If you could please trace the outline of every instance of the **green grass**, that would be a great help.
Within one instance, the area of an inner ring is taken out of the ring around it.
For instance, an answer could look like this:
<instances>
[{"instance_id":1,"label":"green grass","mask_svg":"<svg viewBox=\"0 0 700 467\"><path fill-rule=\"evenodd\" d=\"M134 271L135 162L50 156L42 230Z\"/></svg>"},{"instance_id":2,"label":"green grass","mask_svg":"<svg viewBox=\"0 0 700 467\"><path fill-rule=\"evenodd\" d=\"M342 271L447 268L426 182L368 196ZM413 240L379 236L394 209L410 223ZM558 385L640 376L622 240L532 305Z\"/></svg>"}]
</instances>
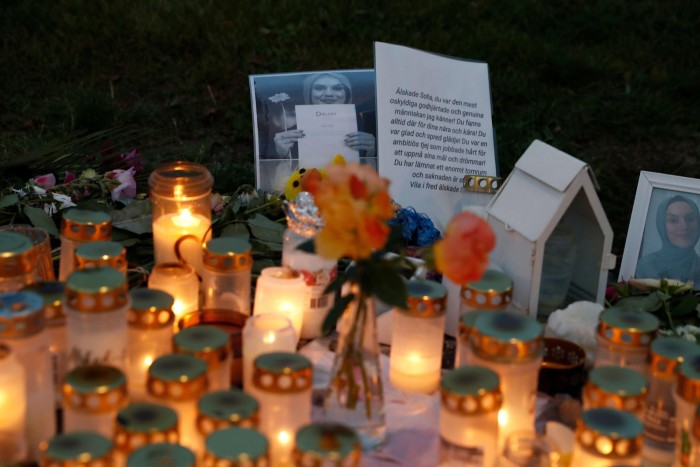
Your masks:
<instances>
[{"instance_id":1,"label":"green grass","mask_svg":"<svg viewBox=\"0 0 700 467\"><path fill-rule=\"evenodd\" d=\"M700 176L700 95L700 35L697 31L700 3L692 1L623 0L554 2L529 0L481 1L351 1L343 2L299 1L126 0L99 2L91 0L13 0L0 8L0 160L13 160L75 132L103 130L125 126L142 133L129 143L141 147L150 167L164 159L189 158L213 165L219 191L233 191L239 183L252 180L253 149L248 74L373 67L373 40L384 41L457 57L483 60L489 63L500 170L505 175L533 139L541 139L591 164L602 187L600 195L615 232L614 252L621 255L640 169L696 177ZM54 154L46 157L47 169Z\"/></svg>"}]
</instances>

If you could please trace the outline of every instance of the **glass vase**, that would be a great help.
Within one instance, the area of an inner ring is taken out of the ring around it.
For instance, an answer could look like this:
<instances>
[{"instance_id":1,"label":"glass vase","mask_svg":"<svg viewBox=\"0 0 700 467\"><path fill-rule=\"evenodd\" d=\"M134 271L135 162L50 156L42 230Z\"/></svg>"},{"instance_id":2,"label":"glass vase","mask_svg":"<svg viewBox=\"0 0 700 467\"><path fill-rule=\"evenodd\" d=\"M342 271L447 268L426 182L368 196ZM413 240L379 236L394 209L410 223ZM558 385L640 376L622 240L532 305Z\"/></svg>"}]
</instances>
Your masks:
<instances>
[{"instance_id":1,"label":"glass vase","mask_svg":"<svg viewBox=\"0 0 700 467\"><path fill-rule=\"evenodd\" d=\"M325 419L342 423L354 429L359 436L364 450L372 449L383 442L386 437L383 388L381 376L379 345L376 332L376 316L374 299L362 292L358 286L353 285L351 292L354 297L345 310L338 327L339 337L329 386L324 402Z\"/></svg>"}]
</instances>

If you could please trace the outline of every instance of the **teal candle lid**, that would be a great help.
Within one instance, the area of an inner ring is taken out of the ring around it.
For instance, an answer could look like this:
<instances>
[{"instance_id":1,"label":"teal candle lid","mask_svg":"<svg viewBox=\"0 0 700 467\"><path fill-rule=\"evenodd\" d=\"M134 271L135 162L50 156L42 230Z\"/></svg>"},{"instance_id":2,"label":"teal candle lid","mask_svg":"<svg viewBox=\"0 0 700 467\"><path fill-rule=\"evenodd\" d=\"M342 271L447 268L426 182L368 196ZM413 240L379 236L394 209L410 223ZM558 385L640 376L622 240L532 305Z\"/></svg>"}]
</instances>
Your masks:
<instances>
[{"instance_id":1,"label":"teal candle lid","mask_svg":"<svg viewBox=\"0 0 700 467\"><path fill-rule=\"evenodd\" d=\"M654 337L654 335L660 324L658 319L650 313L645 311L633 311L618 309L613 307L605 310L600 314L599 320L598 333L603 337L617 344L635 346L645 346L650 344Z\"/></svg>"},{"instance_id":2,"label":"teal candle lid","mask_svg":"<svg viewBox=\"0 0 700 467\"><path fill-rule=\"evenodd\" d=\"M274 352L259 355L254 361L253 385L257 388L264 391L281 393L292 392L300 392L311 388L312 382L312 364L307 358L299 354L284 352Z\"/></svg>"},{"instance_id":3,"label":"teal candle lid","mask_svg":"<svg viewBox=\"0 0 700 467\"><path fill-rule=\"evenodd\" d=\"M472 310L474 311L469 311L461 315L459 319L459 325L460 329L464 328L466 331L471 332L475 325L476 320L481 314L493 312L490 310Z\"/></svg>"},{"instance_id":4,"label":"teal candle lid","mask_svg":"<svg viewBox=\"0 0 700 467\"><path fill-rule=\"evenodd\" d=\"M109 240L111 236L111 232L112 228L110 215L105 212L79 209L71 209L64 212L61 222L61 233L64 237L81 242L85 242L105 240Z\"/></svg>"},{"instance_id":5,"label":"teal candle lid","mask_svg":"<svg viewBox=\"0 0 700 467\"><path fill-rule=\"evenodd\" d=\"M65 386L69 386L72 391L83 393L103 393L115 390L126 386L126 378L123 372L117 368L105 365L82 365L75 368L66 374L65 382Z\"/></svg>"},{"instance_id":6,"label":"teal candle lid","mask_svg":"<svg viewBox=\"0 0 700 467\"><path fill-rule=\"evenodd\" d=\"M445 372L441 380L441 402L444 409L462 416L468 416L488 413L498 410L502 403L502 394L500 390L500 378L496 372L486 367L467 365Z\"/></svg>"},{"instance_id":7,"label":"teal candle lid","mask_svg":"<svg viewBox=\"0 0 700 467\"><path fill-rule=\"evenodd\" d=\"M203 261L205 266L215 271L233 271L250 270L252 266L252 253L250 243L243 239L232 237L219 237L210 240L205 243L203 247Z\"/></svg>"},{"instance_id":8,"label":"teal candle lid","mask_svg":"<svg viewBox=\"0 0 700 467\"><path fill-rule=\"evenodd\" d=\"M700 355L695 355L686 359L679 365L678 372L677 386L676 390L677 394L689 402L696 403L700 402Z\"/></svg>"},{"instance_id":9,"label":"teal candle lid","mask_svg":"<svg viewBox=\"0 0 700 467\"><path fill-rule=\"evenodd\" d=\"M156 329L166 327L172 327L175 316L172 307L174 303L174 297L167 292L156 289L139 288L129 290L131 301L131 306L128 313L128 324L132 327L147 329Z\"/></svg>"},{"instance_id":10,"label":"teal candle lid","mask_svg":"<svg viewBox=\"0 0 700 467\"><path fill-rule=\"evenodd\" d=\"M679 337L673 337L664 336L654 339L650 347L650 370L654 376L664 376L670 378L674 378L678 369L678 365L687 359L696 356L700 356L700 347L695 343Z\"/></svg>"},{"instance_id":11,"label":"teal candle lid","mask_svg":"<svg viewBox=\"0 0 700 467\"><path fill-rule=\"evenodd\" d=\"M193 354L214 352L222 348L226 348L229 343L229 335L221 329L210 325L198 325L183 329L173 336L173 341L178 352Z\"/></svg>"},{"instance_id":12,"label":"teal candle lid","mask_svg":"<svg viewBox=\"0 0 700 467\"><path fill-rule=\"evenodd\" d=\"M43 298L45 315L49 326L63 325L65 321L65 314L63 310L63 303L65 296L65 287L62 281L42 281L27 286L22 290L34 292L38 294Z\"/></svg>"},{"instance_id":13,"label":"teal candle lid","mask_svg":"<svg viewBox=\"0 0 700 467\"><path fill-rule=\"evenodd\" d=\"M465 284L465 287L471 290L485 292L490 291L502 293L509 291L512 287L513 282L509 276L502 272L491 269L485 271L480 280Z\"/></svg>"},{"instance_id":14,"label":"teal candle lid","mask_svg":"<svg viewBox=\"0 0 700 467\"><path fill-rule=\"evenodd\" d=\"M164 405L152 403L140 402L136 402L130 404L126 407L118 412L116 419L118 427L126 432L137 433L164 432L177 427L178 423L178 414L172 409Z\"/></svg>"},{"instance_id":15,"label":"teal candle lid","mask_svg":"<svg viewBox=\"0 0 700 467\"><path fill-rule=\"evenodd\" d=\"M206 448L206 452L205 457L217 460L227 460L236 462L249 461L255 462L261 459L266 459L269 447L266 437L255 429L236 427L228 427L214 432L206 438L205 444Z\"/></svg>"},{"instance_id":16,"label":"teal candle lid","mask_svg":"<svg viewBox=\"0 0 700 467\"><path fill-rule=\"evenodd\" d=\"M63 218L76 224L93 225L101 224L107 222L111 222L111 218L110 215L103 211L79 209L71 209L64 212Z\"/></svg>"},{"instance_id":17,"label":"teal candle lid","mask_svg":"<svg viewBox=\"0 0 700 467\"><path fill-rule=\"evenodd\" d=\"M83 244L78 246L75 251L76 256L89 260L95 261L103 259L118 257L125 254L125 248L119 243L111 241L96 241Z\"/></svg>"},{"instance_id":18,"label":"teal candle lid","mask_svg":"<svg viewBox=\"0 0 700 467\"><path fill-rule=\"evenodd\" d=\"M111 267L98 267L74 271L69 276L66 283L66 288L79 293L88 294L102 294L106 292L115 290L126 286L126 279L122 273Z\"/></svg>"},{"instance_id":19,"label":"teal candle lid","mask_svg":"<svg viewBox=\"0 0 700 467\"><path fill-rule=\"evenodd\" d=\"M41 444L42 456L46 459L53 462L72 462L80 463L80 465L90 466L89 462L104 461L106 466L108 462L111 466L112 453L113 445L111 440L97 433L85 431L77 431L56 435L47 442Z\"/></svg>"},{"instance_id":20,"label":"teal candle lid","mask_svg":"<svg viewBox=\"0 0 700 467\"><path fill-rule=\"evenodd\" d=\"M583 397L589 407L609 407L630 412L639 412L643 410L647 395L648 387L647 379L638 371L628 368L613 366L600 366L591 370L588 377L588 381L583 389Z\"/></svg>"},{"instance_id":21,"label":"teal candle lid","mask_svg":"<svg viewBox=\"0 0 700 467\"><path fill-rule=\"evenodd\" d=\"M207 365L205 361L197 357L185 354L169 354L157 358L148 369L147 390L152 396L175 400L187 400L200 397L206 390L208 385L207 374Z\"/></svg>"},{"instance_id":22,"label":"teal candle lid","mask_svg":"<svg viewBox=\"0 0 700 467\"><path fill-rule=\"evenodd\" d=\"M445 287L435 281L420 280L409 280L406 285L408 308L404 309L399 309L400 312L407 315L422 318L432 318L442 316L446 313L446 297L447 293Z\"/></svg>"},{"instance_id":23,"label":"teal candle lid","mask_svg":"<svg viewBox=\"0 0 700 467\"><path fill-rule=\"evenodd\" d=\"M611 458L623 458L637 455L641 450L641 438L643 426L636 416L631 413L609 408L596 408L584 411L578 423L576 434L576 441L584 449L596 455Z\"/></svg>"},{"instance_id":24,"label":"teal candle lid","mask_svg":"<svg viewBox=\"0 0 700 467\"><path fill-rule=\"evenodd\" d=\"M502 309L510 303L512 298L512 280L504 273L494 270L486 270L479 281L467 283L462 286L460 293L462 302L467 306L471 308L493 309Z\"/></svg>"},{"instance_id":25,"label":"teal candle lid","mask_svg":"<svg viewBox=\"0 0 700 467\"><path fill-rule=\"evenodd\" d=\"M39 294L29 291L15 292L0 294L0 337L5 338L22 338L37 334L45 328L46 324L46 319L44 309L44 300Z\"/></svg>"},{"instance_id":26,"label":"teal candle lid","mask_svg":"<svg viewBox=\"0 0 700 467\"><path fill-rule=\"evenodd\" d=\"M337 463L342 460L352 457L359 462L362 448L357 434L350 428L341 424L329 422L317 422L302 427L297 431L295 440L296 444L294 456L302 458L300 465L320 465L325 461L333 461ZM314 460L319 464L313 464Z\"/></svg>"},{"instance_id":27,"label":"teal candle lid","mask_svg":"<svg viewBox=\"0 0 700 467\"><path fill-rule=\"evenodd\" d=\"M253 427L257 424L257 417L259 409L258 401L253 397L243 391L236 389L228 389L226 390L214 391L203 396L198 402L198 418L197 423L201 432L207 434L219 427L221 428L232 425L248 426Z\"/></svg>"},{"instance_id":28,"label":"teal candle lid","mask_svg":"<svg viewBox=\"0 0 700 467\"><path fill-rule=\"evenodd\" d=\"M5 260L16 257L28 252L33 248L33 244L30 238L23 234L7 231L0 231L0 259L4 261Z\"/></svg>"},{"instance_id":29,"label":"teal candle lid","mask_svg":"<svg viewBox=\"0 0 700 467\"><path fill-rule=\"evenodd\" d=\"M247 241L241 238L224 236L222 237L218 237L207 241L204 246L207 251L213 254L220 255L232 255L243 254L251 250L251 244Z\"/></svg>"},{"instance_id":30,"label":"teal candle lid","mask_svg":"<svg viewBox=\"0 0 700 467\"><path fill-rule=\"evenodd\" d=\"M270 373L279 374L288 374L311 369L312 365L308 359L302 355L288 352L271 352L260 355L256 358L254 363L255 367Z\"/></svg>"},{"instance_id":31,"label":"teal candle lid","mask_svg":"<svg viewBox=\"0 0 700 467\"><path fill-rule=\"evenodd\" d=\"M126 467L154 467L158 466L177 467L196 467L196 458L193 452L189 449L178 444L162 443L157 443L144 446L136 450L128 457Z\"/></svg>"},{"instance_id":32,"label":"teal candle lid","mask_svg":"<svg viewBox=\"0 0 700 467\"><path fill-rule=\"evenodd\" d=\"M472 334L472 341L475 352L483 358L511 363L522 363L541 357L543 350L543 326L534 319L525 315L512 312L499 311L487 312L476 317Z\"/></svg>"}]
</instances>

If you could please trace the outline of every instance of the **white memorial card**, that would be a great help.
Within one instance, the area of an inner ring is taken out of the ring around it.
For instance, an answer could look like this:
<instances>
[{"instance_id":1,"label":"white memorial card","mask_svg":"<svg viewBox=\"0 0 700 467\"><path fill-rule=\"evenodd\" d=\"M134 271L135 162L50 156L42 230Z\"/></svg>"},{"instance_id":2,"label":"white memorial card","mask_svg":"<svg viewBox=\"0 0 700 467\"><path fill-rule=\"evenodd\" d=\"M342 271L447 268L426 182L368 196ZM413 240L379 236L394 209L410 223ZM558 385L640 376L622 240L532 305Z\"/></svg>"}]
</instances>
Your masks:
<instances>
[{"instance_id":1,"label":"white memorial card","mask_svg":"<svg viewBox=\"0 0 700 467\"><path fill-rule=\"evenodd\" d=\"M391 193L394 199L404 207L410 206L430 216L437 227L443 230L450 218L461 209L464 196L462 190L465 175L497 176L495 140L492 124L490 89L487 63L446 57L406 47L375 42L375 55L379 173L391 181Z\"/></svg>"},{"instance_id":2,"label":"white memorial card","mask_svg":"<svg viewBox=\"0 0 700 467\"><path fill-rule=\"evenodd\" d=\"M347 135L358 131L355 104L333 104L331 105L296 105L296 120L298 128L303 130L305 137L298 139L299 151L299 162L301 167L323 167L338 154L342 155L347 162L359 162L359 152L348 146L345 142Z\"/></svg>"}]
</instances>

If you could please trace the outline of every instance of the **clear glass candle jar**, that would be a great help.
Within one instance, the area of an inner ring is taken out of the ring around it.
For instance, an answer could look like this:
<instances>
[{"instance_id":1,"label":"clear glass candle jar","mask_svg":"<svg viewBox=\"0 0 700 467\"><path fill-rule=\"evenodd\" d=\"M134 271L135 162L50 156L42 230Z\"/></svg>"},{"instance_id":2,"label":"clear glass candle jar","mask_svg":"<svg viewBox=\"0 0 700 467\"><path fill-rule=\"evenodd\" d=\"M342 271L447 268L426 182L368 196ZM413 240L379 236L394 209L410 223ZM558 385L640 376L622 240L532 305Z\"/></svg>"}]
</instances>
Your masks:
<instances>
[{"instance_id":1,"label":"clear glass candle jar","mask_svg":"<svg viewBox=\"0 0 700 467\"><path fill-rule=\"evenodd\" d=\"M61 242L59 272L59 280L65 282L68 278L75 268L75 251L78 246L87 243L97 241L107 241L111 240L112 226L111 216L103 211L94 211L79 209L71 209L64 212L61 222Z\"/></svg>"},{"instance_id":2,"label":"clear glass candle jar","mask_svg":"<svg viewBox=\"0 0 700 467\"><path fill-rule=\"evenodd\" d=\"M440 439L440 465L478 465L486 467L494 467L498 458L498 412L502 403L502 396L498 374L486 367L474 366L464 366L445 372L441 384Z\"/></svg>"},{"instance_id":3,"label":"clear glass candle jar","mask_svg":"<svg viewBox=\"0 0 700 467\"><path fill-rule=\"evenodd\" d=\"M457 348L455 358L455 368L462 366L467 365L469 360L470 346L469 342L471 333L473 331L476 318L481 314L491 312L488 310L474 310L462 314L459 319L457 339L456 340Z\"/></svg>"},{"instance_id":4,"label":"clear glass candle jar","mask_svg":"<svg viewBox=\"0 0 700 467\"><path fill-rule=\"evenodd\" d=\"M75 269L83 269L93 267L111 267L123 273L126 278L128 265L126 255L126 248L117 242L107 241L96 241L77 246L75 253Z\"/></svg>"},{"instance_id":5,"label":"clear glass candle jar","mask_svg":"<svg viewBox=\"0 0 700 467\"><path fill-rule=\"evenodd\" d=\"M696 448L692 434L695 412L700 401L700 356L695 355L684 360L678 367L678 371L676 389L674 393L676 433L676 438L674 459L674 466L690 466L690 454Z\"/></svg>"},{"instance_id":6,"label":"clear glass candle jar","mask_svg":"<svg viewBox=\"0 0 700 467\"><path fill-rule=\"evenodd\" d=\"M173 336L173 352L192 355L200 358L207 363L207 378L209 382L209 390L215 390L226 389L230 387L231 355L229 336L226 332L216 327L208 325L198 325L181 330Z\"/></svg>"},{"instance_id":7,"label":"clear glass candle jar","mask_svg":"<svg viewBox=\"0 0 700 467\"><path fill-rule=\"evenodd\" d=\"M62 407L62 384L65 377L67 365L67 342L65 314L63 308L63 302L65 298L65 288L63 283L58 281L43 281L28 286L24 289L38 294L44 299L44 308L47 326L46 331L49 337L49 352L50 356L56 407Z\"/></svg>"},{"instance_id":8,"label":"clear glass candle jar","mask_svg":"<svg viewBox=\"0 0 700 467\"><path fill-rule=\"evenodd\" d=\"M242 355L243 359L243 388L247 393L254 390L252 382L253 378L253 363L256 357L264 353L277 352L284 352L295 353L297 344L297 336L290 320L284 315L276 313L267 313L253 316L248 319L243 329Z\"/></svg>"},{"instance_id":9,"label":"clear glass candle jar","mask_svg":"<svg viewBox=\"0 0 700 467\"><path fill-rule=\"evenodd\" d=\"M601 366L592 369L589 373L587 382L584 386L582 393L584 410L603 407L613 408L634 414L641 422L643 416L648 388L648 381L640 372L631 369L612 366Z\"/></svg>"},{"instance_id":10,"label":"clear glass candle jar","mask_svg":"<svg viewBox=\"0 0 700 467\"><path fill-rule=\"evenodd\" d=\"M36 273L39 281L55 281L56 277L53 264L51 241L49 233L43 229L26 224L12 224L0 227L0 230L13 232L27 236L32 242L36 251Z\"/></svg>"},{"instance_id":11,"label":"clear glass candle jar","mask_svg":"<svg viewBox=\"0 0 700 467\"><path fill-rule=\"evenodd\" d=\"M97 433L86 431L59 434L43 443L40 466L52 467L56 466L65 467L69 466L92 467L105 467L113 465L113 443L109 438Z\"/></svg>"},{"instance_id":12,"label":"clear glass candle jar","mask_svg":"<svg viewBox=\"0 0 700 467\"><path fill-rule=\"evenodd\" d=\"M179 440L178 418L177 413L172 409L162 404L139 402L127 404L116 416L114 439L116 464L120 466L125 465L127 457L135 450L145 445L157 443L170 443L177 444Z\"/></svg>"},{"instance_id":13,"label":"clear glass candle jar","mask_svg":"<svg viewBox=\"0 0 700 467\"><path fill-rule=\"evenodd\" d=\"M6 231L0 231L0 293L15 292L20 290L26 286L39 280L36 267L37 263L36 251L30 238L24 235L18 233Z\"/></svg>"},{"instance_id":14,"label":"clear glass candle jar","mask_svg":"<svg viewBox=\"0 0 700 467\"><path fill-rule=\"evenodd\" d=\"M172 339L174 323L174 315L172 308L174 301L173 297L169 294L160 290L143 288L129 290L131 306L127 316L128 321L127 338L127 361L126 372L130 398L132 401L142 399L146 396L146 385L148 369L153 361L159 357L172 352Z\"/></svg>"},{"instance_id":15,"label":"clear glass candle jar","mask_svg":"<svg viewBox=\"0 0 700 467\"><path fill-rule=\"evenodd\" d=\"M600 315L596 336L597 345L594 366L617 366L631 368L645 375L647 374L647 362L649 347L659 326L659 320L650 313L642 311L627 311L614 308L605 309Z\"/></svg>"},{"instance_id":16,"label":"clear glass candle jar","mask_svg":"<svg viewBox=\"0 0 700 467\"><path fill-rule=\"evenodd\" d=\"M204 361L194 356L183 354L170 354L157 358L149 368L147 387L149 395L154 402L165 404L174 410L178 415L180 431L180 444L190 449L195 453L201 453L203 447L196 427L197 407L197 401L206 391L208 386L207 375L207 366Z\"/></svg>"},{"instance_id":17,"label":"clear glass candle jar","mask_svg":"<svg viewBox=\"0 0 700 467\"><path fill-rule=\"evenodd\" d=\"M639 466L641 462L642 433L643 427L640 421L633 414L609 408L597 408L584 411L577 423L575 435L575 443L571 461L571 466L602 467L625 466Z\"/></svg>"},{"instance_id":18,"label":"clear glass candle jar","mask_svg":"<svg viewBox=\"0 0 700 467\"><path fill-rule=\"evenodd\" d=\"M0 343L0 411L1 415L0 420L0 459L17 462L26 459L27 444L26 439L26 416L27 402L26 373L24 368L20 363L14 351L8 345Z\"/></svg>"},{"instance_id":19,"label":"clear glass candle jar","mask_svg":"<svg viewBox=\"0 0 700 467\"><path fill-rule=\"evenodd\" d=\"M408 392L431 393L439 388L445 324L445 310L446 290L440 283L427 280L411 280L406 283L408 309L395 308L392 325L392 335L390 361L390 382L394 387Z\"/></svg>"},{"instance_id":20,"label":"clear glass candle jar","mask_svg":"<svg viewBox=\"0 0 700 467\"><path fill-rule=\"evenodd\" d=\"M335 277L337 273L337 261L325 258L317 254L303 251L297 248L303 243L314 237L323 225L312 197L308 192L300 192L294 202L285 202L285 209L288 227L283 235L282 265L297 271L303 276L306 287L305 307L303 313L303 322L301 330L301 338L308 339L316 338L322 335L322 324L334 301L333 295L324 293L326 287Z\"/></svg>"},{"instance_id":21,"label":"clear glass candle jar","mask_svg":"<svg viewBox=\"0 0 700 467\"><path fill-rule=\"evenodd\" d=\"M0 343L4 343L11 347L17 358L25 370L26 380L26 423L29 460L38 460L40 442L52 437L56 433L55 394L49 354L49 337L47 333L43 299L38 294L26 291L12 293L0 294Z\"/></svg>"},{"instance_id":22,"label":"clear glass candle jar","mask_svg":"<svg viewBox=\"0 0 700 467\"><path fill-rule=\"evenodd\" d=\"M238 389L228 389L208 393L199 399L197 407L197 428L203 439L215 431L233 426L239 426L245 428L257 428L259 420L259 404L255 398Z\"/></svg>"},{"instance_id":23,"label":"clear glass candle jar","mask_svg":"<svg viewBox=\"0 0 700 467\"><path fill-rule=\"evenodd\" d=\"M269 444L265 436L255 429L239 427L229 427L214 432L206 438L206 448L201 467L216 467L225 466L236 467L240 466L253 467L269 467Z\"/></svg>"},{"instance_id":24,"label":"clear glass candle jar","mask_svg":"<svg viewBox=\"0 0 700 467\"><path fill-rule=\"evenodd\" d=\"M554 440L542 434L535 433L532 431L523 431L521 432L514 432L507 436L505 440L501 455L497 463L498 467L562 467L567 465L564 460L559 447Z\"/></svg>"},{"instance_id":25,"label":"clear glass candle jar","mask_svg":"<svg viewBox=\"0 0 700 467\"><path fill-rule=\"evenodd\" d=\"M310 361L302 355L282 352L274 352L258 356L254 362L253 382L260 405L260 430L270 441L270 454L272 465L284 465L291 462L295 434L300 427L311 422L312 394L312 366Z\"/></svg>"},{"instance_id":26,"label":"clear glass candle jar","mask_svg":"<svg viewBox=\"0 0 700 467\"><path fill-rule=\"evenodd\" d=\"M253 264L251 246L248 242L242 239L230 237L222 237L209 240L204 244L204 267L202 273L202 285L204 308L236 311L246 315L250 315L251 309L251 269Z\"/></svg>"},{"instance_id":27,"label":"clear glass candle jar","mask_svg":"<svg viewBox=\"0 0 700 467\"><path fill-rule=\"evenodd\" d=\"M127 467L150 467L157 466L180 467L197 467L196 456L190 449L180 445L168 443L155 443L136 449L128 458L127 463Z\"/></svg>"},{"instance_id":28,"label":"clear glass candle jar","mask_svg":"<svg viewBox=\"0 0 700 467\"><path fill-rule=\"evenodd\" d=\"M161 290L170 294L174 299L174 303L172 309L175 315L176 324L182 317L188 313L199 310L199 281L193 267L189 265L180 263L165 263L155 265L150 274L148 280L148 288L153 289Z\"/></svg>"},{"instance_id":29,"label":"clear glass candle jar","mask_svg":"<svg viewBox=\"0 0 700 467\"><path fill-rule=\"evenodd\" d=\"M479 309L495 311L507 310L512 300L512 280L505 273L494 270L486 270L479 281L464 284L461 289L460 293L461 299L461 314Z\"/></svg>"},{"instance_id":30,"label":"clear glass candle jar","mask_svg":"<svg viewBox=\"0 0 700 467\"><path fill-rule=\"evenodd\" d=\"M149 193L152 206L154 253L156 264L180 262L182 260L194 267L195 271L201 275L202 271L202 243L211 236L211 191L214 178L204 165L188 162L178 161L161 165L152 172L149 178Z\"/></svg>"},{"instance_id":31,"label":"clear glass candle jar","mask_svg":"<svg viewBox=\"0 0 700 467\"><path fill-rule=\"evenodd\" d=\"M317 422L301 427L297 432L295 437L294 460L296 466L303 467L359 467L361 463L362 446L356 433L350 428L341 424L329 422Z\"/></svg>"},{"instance_id":32,"label":"clear glass candle jar","mask_svg":"<svg viewBox=\"0 0 700 467\"><path fill-rule=\"evenodd\" d=\"M305 305L306 285L300 273L286 267L269 267L262 270L257 280L254 305L254 315L269 313L279 313L288 317L292 323L296 333L298 342L302 328Z\"/></svg>"},{"instance_id":33,"label":"clear glass candle jar","mask_svg":"<svg viewBox=\"0 0 700 467\"><path fill-rule=\"evenodd\" d=\"M500 386L503 397L503 404L499 414L499 446L504 442L506 436L515 431L534 431L535 410L538 376L543 354L543 326L531 317L511 312L498 311L482 314L476 319L474 329L471 334L469 364L488 367L499 374Z\"/></svg>"},{"instance_id":34,"label":"clear glass candle jar","mask_svg":"<svg viewBox=\"0 0 700 467\"><path fill-rule=\"evenodd\" d=\"M68 351L68 370L80 365L95 364L111 365L125 371L126 363L127 331L127 316L130 305L130 297L128 293L128 285L123 274L109 266L75 271L69 276L65 286L66 297L64 303L64 309L66 316Z\"/></svg>"},{"instance_id":35,"label":"clear glass candle jar","mask_svg":"<svg viewBox=\"0 0 700 467\"><path fill-rule=\"evenodd\" d=\"M123 372L116 367L101 365L83 365L68 372L63 386L64 402L63 432L78 431L93 431L112 439L114 432L114 423L117 413L127 402L127 395L126 378Z\"/></svg>"},{"instance_id":36,"label":"clear glass candle jar","mask_svg":"<svg viewBox=\"0 0 700 467\"><path fill-rule=\"evenodd\" d=\"M643 456L645 460L662 464L669 464L673 463L676 440L676 425L675 418L676 406L673 394L678 375L678 368L680 363L695 356L700 356L700 348L697 344L678 337L658 337L651 343L649 370L650 376L646 407L643 420L644 425L643 444Z\"/></svg>"}]
</instances>

